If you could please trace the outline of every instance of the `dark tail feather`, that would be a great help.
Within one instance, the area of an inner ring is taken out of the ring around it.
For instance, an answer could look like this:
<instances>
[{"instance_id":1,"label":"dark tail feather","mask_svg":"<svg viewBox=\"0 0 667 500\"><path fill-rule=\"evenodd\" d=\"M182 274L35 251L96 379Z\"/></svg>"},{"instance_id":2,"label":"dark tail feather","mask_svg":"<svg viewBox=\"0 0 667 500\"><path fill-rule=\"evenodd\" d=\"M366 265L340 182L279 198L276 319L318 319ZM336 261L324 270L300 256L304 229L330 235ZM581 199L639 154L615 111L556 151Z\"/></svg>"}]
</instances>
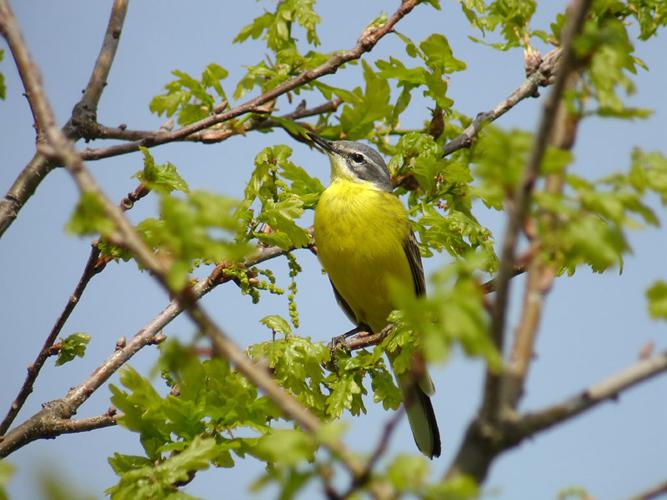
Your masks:
<instances>
[{"instance_id":1,"label":"dark tail feather","mask_svg":"<svg viewBox=\"0 0 667 500\"><path fill-rule=\"evenodd\" d=\"M414 385L410 390L410 394L404 396L406 403L406 410L408 418L413 434L417 446L422 453L430 458L439 457L441 453L441 444L439 431L433 407L429 396L418 385Z\"/></svg>"}]
</instances>

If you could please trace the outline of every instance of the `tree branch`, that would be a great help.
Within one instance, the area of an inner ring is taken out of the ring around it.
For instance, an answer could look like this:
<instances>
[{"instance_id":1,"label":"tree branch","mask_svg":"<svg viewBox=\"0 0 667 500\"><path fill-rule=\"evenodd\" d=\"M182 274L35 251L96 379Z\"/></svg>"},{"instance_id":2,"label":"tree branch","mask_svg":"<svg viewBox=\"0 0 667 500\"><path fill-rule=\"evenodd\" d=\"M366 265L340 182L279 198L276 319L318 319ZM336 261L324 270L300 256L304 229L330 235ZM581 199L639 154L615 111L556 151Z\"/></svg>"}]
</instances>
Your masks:
<instances>
[{"instance_id":1,"label":"tree branch","mask_svg":"<svg viewBox=\"0 0 667 500\"><path fill-rule=\"evenodd\" d=\"M560 70L561 49L557 48L546 54L541 62L519 87L490 111L479 113L468 127L458 136L444 145L443 156L447 156L460 149L469 148L477 136L486 125L496 120L523 100L529 97L538 97L538 88L552 84L554 77Z\"/></svg>"},{"instance_id":2,"label":"tree branch","mask_svg":"<svg viewBox=\"0 0 667 500\"><path fill-rule=\"evenodd\" d=\"M328 60L316 68L308 70L264 93L230 110L214 112L211 116L176 130L160 132L141 140L97 150L88 150L80 153L82 160L97 160L137 151L141 147L149 148L171 142L182 140L186 137L215 125L232 119L255 110L265 104L294 89L328 74L334 73L344 64L358 59L365 53L371 51L381 38L393 30L394 26L418 4L418 0L403 0L399 7L384 25L366 30L361 34L356 44L351 50L335 52Z\"/></svg>"},{"instance_id":3,"label":"tree branch","mask_svg":"<svg viewBox=\"0 0 667 500\"><path fill-rule=\"evenodd\" d=\"M652 500L660 497L667 494L667 481L658 484L631 497L631 500Z\"/></svg>"},{"instance_id":4,"label":"tree branch","mask_svg":"<svg viewBox=\"0 0 667 500\"><path fill-rule=\"evenodd\" d=\"M534 344L541 319L546 296L551 288L557 273L557 263L540 254L540 240L534 239L531 244L532 252L536 256L529 264L520 319L514 336L514 340L505 372L503 374L501 393L501 404L504 410L512 411L516 409L523 392L525 382L534 352ZM554 147L564 151L571 150L575 142L580 115L569 111L566 104L561 101L556 114L553 133L550 143ZM562 194L565 171L546 176L544 192L553 195ZM547 212L536 215L539 222L547 233L555 231L560 223L554 214ZM575 89L580 77L577 72L572 72L565 84L565 92Z\"/></svg>"},{"instance_id":5,"label":"tree branch","mask_svg":"<svg viewBox=\"0 0 667 500\"><path fill-rule=\"evenodd\" d=\"M242 126L237 128L227 127L205 129L182 138L181 141L194 142L199 142L208 144L221 142L235 135L241 135L253 130L264 130L281 126L277 119L259 115L244 122ZM160 133L155 131L135 130L128 129L124 126L111 127L98 124L94 135L94 139L112 139L134 141L149 139ZM336 111L341 102L337 98L311 108L305 108L305 100L293 111L279 117L285 120L293 120L319 115ZM94 149L90 148L81 152L82 157L89 160L88 155L104 155L107 148Z\"/></svg>"},{"instance_id":6,"label":"tree branch","mask_svg":"<svg viewBox=\"0 0 667 500\"><path fill-rule=\"evenodd\" d=\"M63 129L70 139L77 140L85 135L83 131L88 125L82 124L83 111L92 117L96 116L97 106L116 52L127 7L127 0L114 0L108 25L102 46L88 84L81 100L74 108L72 117ZM20 210L27 201L34 193L41 181L57 166L38 151L18 176L0 203L0 238L17 217ZM5 32L6 16L0 11L0 33L7 39ZM31 96L27 93L30 102ZM13 52L10 42L10 49Z\"/></svg>"},{"instance_id":7,"label":"tree branch","mask_svg":"<svg viewBox=\"0 0 667 500\"><path fill-rule=\"evenodd\" d=\"M539 175L548 140L551 135L559 103L567 80L575 65L575 57L572 49L573 39L580 32L587 12L590 7L591 0L577 0L572 3L566 25L563 30L561 46L562 45L561 66L553 85L553 89L544 103L543 111L531 154L514 197L514 203L508 206L509 215L504 234L496 286L496 297L492 308L490 334L497 351L502 352L504 347L507 305L509 300L509 281L512 274L518 238L530 206L533 186ZM500 375L487 369L484 393L484 398L480 415L483 420L490 421L497 419L500 399Z\"/></svg>"},{"instance_id":8,"label":"tree branch","mask_svg":"<svg viewBox=\"0 0 667 500\"><path fill-rule=\"evenodd\" d=\"M69 390L64 397L48 404L40 411L0 438L0 457L4 457L21 447L35 440L56 435L45 436L34 430L39 429L43 420L55 418L61 420L69 419L74 415L82 404L124 364L142 348L156 343L158 336L167 325L183 311L182 305L173 299L163 310L128 341L119 346L110 357L94 370L90 377L79 385ZM228 282L231 278L222 276L229 263L221 263L206 278L192 287L194 298L199 299L219 285ZM262 247L244 261L243 265L249 267L279 256L284 255L286 251L277 247Z\"/></svg>"},{"instance_id":9,"label":"tree branch","mask_svg":"<svg viewBox=\"0 0 667 500\"><path fill-rule=\"evenodd\" d=\"M527 413L520 417L512 426L514 430L513 440L522 440L566 421L608 400L617 400L621 393L657 375L667 371L667 350L658 355L641 360L619 372L591 386L577 394L558 403L541 410Z\"/></svg>"},{"instance_id":10,"label":"tree branch","mask_svg":"<svg viewBox=\"0 0 667 500\"><path fill-rule=\"evenodd\" d=\"M33 362L27 369L27 374L23 384L11 405L5 417L0 424L0 436L4 435L11 425L23 406L28 397L32 393L35 382L45 362L54 352L51 348L66 322L80 300L88 284L92 278L104 270L109 259L105 257L100 258L99 240L91 243L91 250L80 279L61 313L44 342L42 348ZM149 190L141 183L133 192L128 194L121 202L120 206L123 211L130 209L136 202L148 194Z\"/></svg>"}]
</instances>

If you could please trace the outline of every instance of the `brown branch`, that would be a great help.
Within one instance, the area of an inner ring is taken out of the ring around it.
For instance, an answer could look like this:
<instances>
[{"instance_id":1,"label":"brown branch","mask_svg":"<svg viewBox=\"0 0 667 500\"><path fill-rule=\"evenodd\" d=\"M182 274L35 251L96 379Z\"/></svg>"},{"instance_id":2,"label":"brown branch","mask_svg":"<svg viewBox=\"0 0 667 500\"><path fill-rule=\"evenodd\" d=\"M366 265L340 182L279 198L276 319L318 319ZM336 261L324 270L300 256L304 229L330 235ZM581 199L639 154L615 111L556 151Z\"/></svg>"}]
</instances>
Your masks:
<instances>
[{"instance_id":1,"label":"brown branch","mask_svg":"<svg viewBox=\"0 0 667 500\"><path fill-rule=\"evenodd\" d=\"M484 479L490 464L498 455L517 446L523 441L555 426L563 423L609 400L616 401L623 392L662 373L667 371L667 350L659 355L644 359L617 373L558 403L541 410L526 413L518 417L506 414L502 415L500 420L492 426L485 423L478 418L469 426L462 446L446 475L449 478L462 474L472 475L479 483Z\"/></svg>"},{"instance_id":2,"label":"brown branch","mask_svg":"<svg viewBox=\"0 0 667 500\"><path fill-rule=\"evenodd\" d=\"M127 0L114 0L107 29L101 49L92 72L90 80L84 92L81 100L74 108L71 119L63 129L70 139L76 140L84 136L82 120L84 110L92 117L96 116L97 106L117 48L127 7ZM34 193L41 182L57 165L38 152L37 152L18 176L0 203L0 238L17 217L20 210ZM4 12L0 12L0 32L7 40L6 31L6 18ZM29 102L32 98L30 92L26 92ZM42 142L38 129L38 142ZM8 39L11 51L12 46Z\"/></svg>"},{"instance_id":3,"label":"brown branch","mask_svg":"<svg viewBox=\"0 0 667 500\"><path fill-rule=\"evenodd\" d=\"M241 135L253 130L264 130L281 126L277 120L264 116L252 117L237 128L229 127L211 128L196 132L180 139L181 141L194 142L199 142L208 144L221 142L235 135ZM94 139L112 139L134 141L139 141L152 138L161 132L128 129L124 126L113 127L97 124ZM336 111L341 102L337 98L311 108L299 107L292 112L279 117L283 119L294 121L303 118L319 115ZM100 149L87 149L80 153L85 157L89 153L102 150Z\"/></svg>"},{"instance_id":4,"label":"brown branch","mask_svg":"<svg viewBox=\"0 0 667 500\"><path fill-rule=\"evenodd\" d=\"M4 457L32 441L46 437L35 431L43 420L49 418L64 420L71 418L77 411L80 406L124 364L142 348L156 343L163 329L184 310L179 301L173 300L161 312L140 330L128 341L120 343L112 354L81 384L69 390L65 396L48 404L43 409L9 432L0 439L0 457ZM230 266L227 262L217 265L206 279L193 286L192 293L195 299L201 298L217 286L232 280L224 275L225 269ZM288 251L275 247L262 247L246 259L242 265L249 267L282 255Z\"/></svg>"},{"instance_id":5,"label":"brown branch","mask_svg":"<svg viewBox=\"0 0 667 500\"><path fill-rule=\"evenodd\" d=\"M570 74L575 68L575 57L572 47L574 37L580 32L587 12L590 7L591 0L575 0L571 6L566 24L563 30L561 46L562 50L560 69L555 79L552 90L544 103L543 112L535 139L532 151L513 200L513 204L508 207L509 216L504 232L499 269L496 286L496 295L491 314L490 336L497 350L502 353L504 347L507 307L509 300L509 283L513 270L518 239L531 203L533 186L539 175L548 140L551 136L557 109L567 80ZM500 374L487 370L484 392L484 397L480 416L484 421L491 422L498 418L500 395Z\"/></svg>"},{"instance_id":6,"label":"brown branch","mask_svg":"<svg viewBox=\"0 0 667 500\"><path fill-rule=\"evenodd\" d=\"M97 160L137 151L141 147L149 148L171 142L178 141L192 134L250 112L254 112L263 105L294 89L306 84L328 74L334 73L344 64L360 58L363 54L372 50L382 37L393 30L394 26L418 4L418 0L403 0L399 7L383 26L365 30L360 36L356 44L351 50L335 52L327 61L315 68L303 72L297 76L254 98L230 110L217 112L206 118L176 130L156 133L144 139L110 147L84 151L79 154L83 160Z\"/></svg>"},{"instance_id":7,"label":"brown branch","mask_svg":"<svg viewBox=\"0 0 667 500\"><path fill-rule=\"evenodd\" d=\"M523 100L529 97L538 97L538 88L551 84L555 74L559 72L561 53L561 49L554 49L545 55L544 59L517 89L490 111L479 113L469 126L458 136L444 145L443 156L447 156L460 149L468 148L473 144L474 140L483 128L503 115Z\"/></svg>"},{"instance_id":8,"label":"brown branch","mask_svg":"<svg viewBox=\"0 0 667 500\"><path fill-rule=\"evenodd\" d=\"M540 244L539 239L533 239L531 246L536 257L529 263L520 318L516 330L506 369L503 375L501 391L501 404L504 410L515 411L522 395L529 368L533 357L534 345L542 315L545 299L551 288L557 273L557 263L539 254ZM550 141L552 146L564 151L571 150L575 142L580 116L569 111L565 102L560 102L555 119L553 135ZM546 176L544 192L555 196L563 191L564 171ZM558 218L552 213L546 212L537 214L537 223L544 226L546 233L554 232L559 224ZM573 71L565 85L565 91L574 89L579 79L579 74Z\"/></svg>"},{"instance_id":9,"label":"brown branch","mask_svg":"<svg viewBox=\"0 0 667 500\"><path fill-rule=\"evenodd\" d=\"M639 493L632 496L630 500L652 500L657 498L662 497L667 494L667 481L664 481L651 487Z\"/></svg>"},{"instance_id":10,"label":"brown branch","mask_svg":"<svg viewBox=\"0 0 667 500\"><path fill-rule=\"evenodd\" d=\"M35 382L43 366L48 358L56 353L52 348L54 343L72 312L78 304L88 284L92 278L104 270L109 259L105 257L100 258L99 241L91 243L91 250L80 279L61 313L44 342L42 348L33 362L27 369L27 374L23 384L11 405L5 417L0 424L0 436L5 434L20 411L28 397L32 393ZM150 191L141 184L133 192L128 194L120 203L121 210L131 209L135 202L147 195Z\"/></svg>"},{"instance_id":11,"label":"brown branch","mask_svg":"<svg viewBox=\"0 0 667 500\"><path fill-rule=\"evenodd\" d=\"M617 400L621 393L657 375L667 371L667 350L658 355L641 360L619 372L591 386L577 394L561 402L538 411L526 413L513 424L514 430L514 440L527 438L573 418L588 410L608 400Z\"/></svg>"}]
</instances>

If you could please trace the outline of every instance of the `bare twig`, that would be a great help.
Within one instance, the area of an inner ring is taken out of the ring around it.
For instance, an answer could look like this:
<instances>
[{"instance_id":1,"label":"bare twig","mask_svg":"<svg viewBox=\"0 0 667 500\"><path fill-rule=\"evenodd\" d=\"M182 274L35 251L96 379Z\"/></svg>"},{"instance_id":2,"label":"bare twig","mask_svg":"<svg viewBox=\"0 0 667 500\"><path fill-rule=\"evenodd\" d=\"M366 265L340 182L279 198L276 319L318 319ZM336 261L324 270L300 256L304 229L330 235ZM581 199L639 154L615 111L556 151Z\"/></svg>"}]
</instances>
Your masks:
<instances>
[{"instance_id":1,"label":"bare twig","mask_svg":"<svg viewBox=\"0 0 667 500\"><path fill-rule=\"evenodd\" d=\"M447 156L460 149L469 148L481 130L489 123L494 121L511 109L521 101L529 97L536 97L538 89L542 86L546 86L553 82L553 76L559 72L561 49L554 49L545 55L538 67L528 76L524 82L505 99L490 111L479 113L470 125L458 136L444 145L443 156Z\"/></svg>"},{"instance_id":2,"label":"bare twig","mask_svg":"<svg viewBox=\"0 0 667 500\"><path fill-rule=\"evenodd\" d=\"M523 439L534 435L572 418L608 400L616 400L622 392L659 374L667 371L667 350L650 358L641 360L619 372L589 387L578 394L558 403L538 411L527 413L519 418L514 425L514 439Z\"/></svg>"},{"instance_id":3,"label":"bare twig","mask_svg":"<svg viewBox=\"0 0 667 500\"><path fill-rule=\"evenodd\" d=\"M141 140L106 148L85 151L81 153L81 158L85 160L95 160L129 153L137 150L141 147L152 147L167 143L181 140L186 137L215 125L232 119L244 114L255 111L263 105L294 89L328 74L335 73L343 64L360 58L363 54L372 50L382 37L393 30L394 26L418 4L418 0L403 0L399 7L384 25L371 29L366 29L360 36L356 44L351 50L335 52L327 61L315 68L303 72L299 75L252 99L230 110L217 112L206 118L184 127L170 132L160 132Z\"/></svg>"},{"instance_id":4,"label":"bare twig","mask_svg":"<svg viewBox=\"0 0 667 500\"><path fill-rule=\"evenodd\" d=\"M573 1L562 37L562 60L551 92L544 103L543 112L530 157L523 173L522 179L516 191L513 204L508 207L509 216L504 233L499 268L496 285L496 297L492 308L490 333L493 342L498 351L503 352L505 334L505 319L509 297L509 281L512 274L518 238L531 202L533 186L539 174L542 162L552 130L556 113L566 82L575 66L575 57L572 49L573 39L581 29L587 12L590 7L591 0ZM484 421L492 421L498 418L500 395L500 374L487 370L481 416Z\"/></svg>"},{"instance_id":5,"label":"bare twig","mask_svg":"<svg viewBox=\"0 0 667 500\"><path fill-rule=\"evenodd\" d=\"M92 117L96 116L97 106L116 52L127 7L127 0L114 0L104 40L89 81L81 100L74 108L72 117L64 129L70 139L76 140L84 136L83 130L89 125L83 125L84 117L83 112ZM0 203L0 238L13 222L23 206L32 195L41 182L56 166L54 162L37 152L21 172ZM6 39L5 30L5 16L0 14L0 32ZM41 140L38 127L38 139ZM26 92L30 99L30 93Z\"/></svg>"},{"instance_id":6,"label":"bare twig","mask_svg":"<svg viewBox=\"0 0 667 500\"><path fill-rule=\"evenodd\" d=\"M27 369L27 374L23 384L0 425L0 436L4 435L11 425L33 389L34 384L45 362L54 352L51 348L69 317L79 302L88 284L92 278L104 270L109 259L105 257L100 258L99 242L93 242L88 259L81 276L73 292L44 342L42 348L33 362ZM131 208L135 202L147 195L149 190L141 183L134 191L130 193L121 201L120 206L123 211Z\"/></svg>"}]
</instances>

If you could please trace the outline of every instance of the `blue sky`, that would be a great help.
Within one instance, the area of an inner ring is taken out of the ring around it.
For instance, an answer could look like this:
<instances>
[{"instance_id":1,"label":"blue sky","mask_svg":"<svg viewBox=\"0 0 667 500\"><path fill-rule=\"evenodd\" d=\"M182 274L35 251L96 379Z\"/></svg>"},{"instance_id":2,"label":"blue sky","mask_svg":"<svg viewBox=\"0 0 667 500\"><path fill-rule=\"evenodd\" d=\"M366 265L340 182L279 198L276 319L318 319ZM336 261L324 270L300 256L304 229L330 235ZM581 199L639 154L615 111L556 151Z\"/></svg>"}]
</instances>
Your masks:
<instances>
[{"instance_id":1,"label":"blue sky","mask_svg":"<svg viewBox=\"0 0 667 500\"><path fill-rule=\"evenodd\" d=\"M642 346L653 340L658 351L667 347L665 326L649 320L643 292L656 278L666 278L667 237L663 229L632 232L630 242L635 252L627 259L622 276L615 271L598 276L583 268L573 278L557 280L547 305L523 408L537 408L559 400L635 361ZM598 498L623 498L664 478L667 376L643 384L620 398L523 444L496 461L485 487L498 499L553 498L562 487L582 485ZM165 119L149 114L148 102L170 78L173 68L197 74L213 61L230 70L228 93L245 66L261 59L266 51L259 42L231 45L237 31L273 2L188 2L146 0L131 3L118 52L98 113L99 122L112 126L122 123L137 129L157 129ZM89 251L89 240L65 236L63 228L77 199L76 188L66 172L58 170L50 174L0 241L0 281L3 291L0 306L5 346L0 352L3 382L0 386L0 411L5 411L23 379L25 371L76 284ZM59 397L82 380L111 352L118 337L133 335L167 303L166 295L132 264L113 264L92 282L63 333L85 331L93 336L86 357L57 368L49 361L19 420L37 411L41 403ZM33 56L42 69L45 85L60 122L65 122L87 81L105 29L110 2L35 0L13 4ZM582 124L575 149L575 171L591 179L628 166L630 149L664 150L667 143L667 75L663 37L637 46L637 53L651 69L636 76L638 92L629 102L656 110L652 118L638 123L591 119ZM521 52L497 52L466 39L473 33L454 2L445 1L441 13L423 5L399 24L398 30L418 41L435 32L448 36L455 55L468 63L468 70L452 76L449 92L459 110L471 115L491 108L523 81ZM9 458L18 470L9 487L12 498L39 498L37 472L50 471L75 482L80 490L97 496L116 479L105 459L113 452L140 453L137 436L119 427L29 444ZM237 137L217 145L172 144L152 150L158 162L172 161L191 186L239 197L255 156L266 145L285 143L294 148L294 160L327 182L328 162L281 132ZM483 366L457 352L446 366L432 370L438 391L434 401L443 439L443 457L431 463L433 472L439 475L453 457L467 423L479 404ZM4 159L0 174L0 190L4 193L35 150L31 116L8 53L0 67L7 80L8 99L0 104L0 147ZM350 328L313 256L304 251L297 255L305 270L299 277L300 334L323 341ZM287 312L286 299L266 297L258 308L232 286L220 287L203 300L208 311L242 345L267 339L267 330L257 322L265 314ZM324 20L319 30L323 51L352 47L363 27L381 11L393 8L397 2L321 1L318 10ZM261 471L261 464L248 459L232 470L212 470L200 475L185 491L210 499L224 491L229 498L263 497L246 491L248 485ZM118 201L137 183L129 177L141 167L141 156L136 154L88 164L110 198ZM348 421L348 440L361 450L371 450L387 415L369 401L369 414ZM534 130L539 116L539 100L523 102L497 123L501 127ZM82 407L78 416L93 416L109 407L109 389L103 388ZM391 443L391 451L414 451L407 422L403 422ZM367 60L404 52L397 38L385 37ZM404 127L419 126L427 115L426 102L417 100L402 122ZM544 2L534 25L544 27L565 2ZM360 81L360 68L350 68L323 80L344 85ZM156 351L145 348L130 363L145 374L156 358ZM181 317L168 326L164 333L188 339L194 328ZM154 202L145 199L129 214L135 222L155 212ZM503 220L479 207L476 215L497 233ZM516 315L522 280L513 282L512 321ZM427 272L448 260L444 255L426 261ZM286 264L278 261L271 265L284 277ZM291 111L290 105L282 102L281 111ZM311 97L310 106L322 102Z\"/></svg>"}]
</instances>

